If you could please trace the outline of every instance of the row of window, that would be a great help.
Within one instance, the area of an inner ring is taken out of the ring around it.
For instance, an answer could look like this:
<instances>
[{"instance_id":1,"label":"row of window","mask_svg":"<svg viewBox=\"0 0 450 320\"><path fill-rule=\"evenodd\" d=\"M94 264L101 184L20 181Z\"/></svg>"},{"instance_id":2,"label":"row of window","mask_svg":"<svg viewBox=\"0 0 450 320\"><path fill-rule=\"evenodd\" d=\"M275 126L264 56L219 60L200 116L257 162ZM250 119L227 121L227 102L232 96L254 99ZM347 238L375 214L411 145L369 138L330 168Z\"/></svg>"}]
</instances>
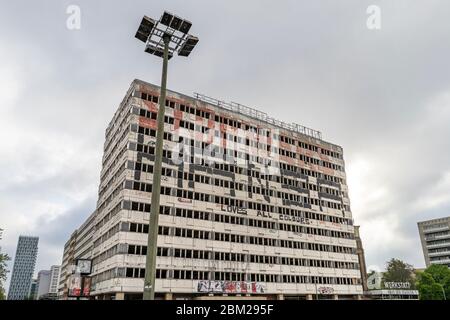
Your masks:
<instances>
[{"instance_id":1,"label":"row of window","mask_svg":"<svg viewBox=\"0 0 450 320\"><path fill-rule=\"evenodd\" d=\"M159 225L158 234L161 235L199 239L238 243L287 248L308 250L340 253L355 254L356 252L355 248L351 247L314 243L289 240L282 239L261 237L255 236L234 234L182 228L165 226ZM94 247L98 247L102 243L120 231L133 232L148 233L148 225L146 228L145 224L134 224L133 231L130 230L131 224L122 222L117 224L108 230L104 234L94 241Z\"/></svg>"},{"instance_id":2,"label":"row of window","mask_svg":"<svg viewBox=\"0 0 450 320\"><path fill-rule=\"evenodd\" d=\"M174 215L181 217L205 220L212 220L219 222L251 226L263 228L275 229L277 227L272 223L256 219L250 219L246 217L216 214L195 210L179 208L175 208L167 206L160 206L160 214ZM282 207L278 207L262 205L260 209L264 212L277 213L284 215L288 219L295 221L307 222L309 219L329 222L336 224L345 224L352 225L351 219L337 217L320 213L311 212ZM130 209L134 211L150 212L150 203L124 201L117 204L96 224L97 231L104 225L122 209ZM302 232L298 230L294 230L294 227L284 223L280 228L287 231ZM351 233L344 236L352 238ZM164 189L163 195L167 189ZM120 183L119 187L123 186ZM441 242L446 242L443 239Z\"/></svg>"},{"instance_id":3,"label":"row of window","mask_svg":"<svg viewBox=\"0 0 450 320\"><path fill-rule=\"evenodd\" d=\"M96 224L95 229L98 230L115 216L122 208L122 201L120 201L107 213L103 216L100 221ZM99 210L98 209L99 215L101 215L101 211Z\"/></svg>"},{"instance_id":4,"label":"row of window","mask_svg":"<svg viewBox=\"0 0 450 320\"><path fill-rule=\"evenodd\" d=\"M102 168L101 181L108 174L117 162L121 160L120 158L121 158L126 151L128 147L126 141L122 140L117 142L113 149L110 153L107 153L103 154L106 155L102 164ZM125 133L127 132L126 130Z\"/></svg>"},{"instance_id":5,"label":"row of window","mask_svg":"<svg viewBox=\"0 0 450 320\"><path fill-rule=\"evenodd\" d=\"M118 223L104 233L98 238L94 241L94 247L97 247L102 243L107 240L111 237L118 233L120 230L120 223Z\"/></svg>"},{"instance_id":6,"label":"row of window","mask_svg":"<svg viewBox=\"0 0 450 320\"><path fill-rule=\"evenodd\" d=\"M250 192L254 194L259 194L272 197L282 198L281 193L269 188L265 188L227 180L203 175L180 171L170 168L162 167L162 176L175 177L188 181L194 181L198 183L211 184L217 186L246 192ZM317 186L317 185L283 177L278 176L277 180L284 184L281 187L286 188L293 187L303 189L303 193L307 193L307 190L320 191L322 195L326 196L329 195L336 199L340 197L339 191L328 187ZM130 167L138 171L153 173L153 165L140 163L135 163ZM151 186L149 187L142 186L135 190L144 191L151 190ZM298 189L293 189L298 192Z\"/></svg>"},{"instance_id":7,"label":"row of window","mask_svg":"<svg viewBox=\"0 0 450 320\"><path fill-rule=\"evenodd\" d=\"M254 219L245 217L215 213L204 212L178 208L173 209L175 216L182 216L195 219L206 220L210 220L210 216L213 221L217 222L254 227L275 230L279 230L292 232L300 234L307 234L350 239L353 239L353 234L349 233L330 230L319 228L307 227L295 224L289 224L264 220ZM163 214L171 215L172 208L170 207L160 206L160 213ZM308 219L301 219L302 222L307 223Z\"/></svg>"},{"instance_id":8,"label":"row of window","mask_svg":"<svg viewBox=\"0 0 450 320\"><path fill-rule=\"evenodd\" d=\"M443 261L450 261L450 255L445 255L447 256L440 256L434 257L430 257L430 261L434 262L435 260L436 262Z\"/></svg>"},{"instance_id":9,"label":"row of window","mask_svg":"<svg viewBox=\"0 0 450 320\"><path fill-rule=\"evenodd\" d=\"M433 223L435 224L425 225L422 227L424 231L427 230L443 228L448 228L449 226L449 224L447 223Z\"/></svg>"},{"instance_id":10,"label":"row of window","mask_svg":"<svg viewBox=\"0 0 450 320\"><path fill-rule=\"evenodd\" d=\"M156 130L149 128L147 128L140 126L136 129L139 134L142 134L153 137L156 137ZM173 135L171 133L164 131L163 138L163 139L168 141L172 141L173 137L172 139Z\"/></svg>"},{"instance_id":11,"label":"row of window","mask_svg":"<svg viewBox=\"0 0 450 320\"><path fill-rule=\"evenodd\" d=\"M124 163L120 165L115 168L116 169L114 173L113 174L109 176L107 181L102 180L101 183L99 190L99 194L98 198L100 201L109 189L117 180L122 174L126 168L125 163L124 161ZM122 159L118 158L116 159L119 161Z\"/></svg>"},{"instance_id":12,"label":"row of window","mask_svg":"<svg viewBox=\"0 0 450 320\"><path fill-rule=\"evenodd\" d=\"M427 246L436 245L449 244L450 246L450 243L449 239L443 239L441 240L431 240L426 242Z\"/></svg>"},{"instance_id":13,"label":"row of window","mask_svg":"<svg viewBox=\"0 0 450 320\"><path fill-rule=\"evenodd\" d=\"M154 155L155 149L155 147L138 143L137 145L136 143L135 149L132 151L142 152L150 155ZM172 152L167 150L163 150L163 158L166 158L171 159L172 155ZM131 148L131 143L130 146Z\"/></svg>"},{"instance_id":14,"label":"row of window","mask_svg":"<svg viewBox=\"0 0 450 320\"><path fill-rule=\"evenodd\" d=\"M119 142L123 140L117 138L123 136L117 133L120 132L124 129L128 132L128 125L124 124L128 121L130 113L130 109L125 107L124 105L121 105L119 110L115 114L106 131L105 138L104 152L104 156L109 153L109 149L114 142ZM117 121L121 118L120 122Z\"/></svg>"},{"instance_id":15,"label":"row of window","mask_svg":"<svg viewBox=\"0 0 450 320\"><path fill-rule=\"evenodd\" d=\"M450 235L450 231L443 231L439 232L435 232L431 233L425 235L425 239L428 240L433 240L437 237L442 236L446 236Z\"/></svg>"},{"instance_id":16,"label":"row of window","mask_svg":"<svg viewBox=\"0 0 450 320\"><path fill-rule=\"evenodd\" d=\"M165 186L161 186L161 194L186 199L234 206L256 210L263 210L263 203L242 200L218 195L209 194L183 189L174 188ZM308 207L311 205L321 206L333 209L342 210L343 208L342 204L326 200L321 200L287 192L275 191L272 196L285 200L288 200L288 204L297 206ZM126 180L125 184L125 188L144 192L151 192L152 188L151 184L142 182L130 181L128 184ZM275 210L275 206L266 205L269 212L274 212L269 210Z\"/></svg>"},{"instance_id":17,"label":"row of window","mask_svg":"<svg viewBox=\"0 0 450 320\"><path fill-rule=\"evenodd\" d=\"M450 252L450 242L448 247L438 248L432 249L428 249L428 253L433 253L446 252Z\"/></svg>"},{"instance_id":18,"label":"row of window","mask_svg":"<svg viewBox=\"0 0 450 320\"><path fill-rule=\"evenodd\" d=\"M249 244L268 246L277 247L298 249L318 251L339 253L356 254L355 248L342 246L305 242L282 239L244 235L198 230L183 228L163 226L159 226L158 234L172 236L188 238L212 240L218 241Z\"/></svg>"},{"instance_id":19,"label":"row of window","mask_svg":"<svg viewBox=\"0 0 450 320\"><path fill-rule=\"evenodd\" d=\"M280 136L280 140L291 144L309 150L316 152L319 152L318 147L309 144L301 141L298 141L296 144L294 139L283 136ZM195 130L199 127L198 129L203 133L207 132L211 129L202 126L198 126L191 122L183 120L180 120L180 127L190 130ZM267 129L258 129L250 125L246 125L245 128L246 131L262 133L267 137L271 136L270 135L270 131ZM156 120L156 114L144 109L140 109L138 114L144 117ZM338 159L342 159L342 156L338 153L328 150L320 148L321 153ZM214 121L221 123L228 124L227 119L222 117L216 116ZM225 139L233 140L236 142L239 137L235 137L229 133L223 135ZM265 147L270 151L270 144L262 144L255 141L257 146L259 145ZM289 153L291 151L284 150L277 150L274 152L280 152L280 154ZM235 120L230 120L231 124L236 124L239 122ZM273 138L276 140L279 136L274 133ZM174 124L173 117L172 120L166 123ZM250 141L246 141L246 145L250 145ZM203 111L199 111L200 116L202 116ZM240 123L236 128L241 129ZM216 136L220 136L217 131ZM258 136L256 140L260 140ZM316 159L314 160L320 161L320 159ZM207 113L209 119L209 113ZM190 108L188 112L191 110Z\"/></svg>"},{"instance_id":20,"label":"row of window","mask_svg":"<svg viewBox=\"0 0 450 320\"><path fill-rule=\"evenodd\" d=\"M107 145L104 149L102 164L103 168L106 168L108 163L110 159L114 159L114 154L117 149L121 145L127 140L126 137L130 129L128 124L129 114L122 119L120 124L117 128L115 135L111 137L111 141L108 141Z\"/></svg>"},{"instance_id":21,"label":"row of window","mask_svg":"<svg viewBox=\"0 0 450 320\"><path fill-rule=\"evenodd\" d=\"M101 198L99 198L97 211L101 214L100 215L104 212L103 211L107 205L114 201L119 194L123 189L123 183L118 183L114 190L109 194L109 196Z\"/></svg>"},{"instance_id":22,"label":"row of window","mask_svg":"<svg viewBox=\"0 0 450 320\"><path fill-rule=\"evenodd\" d=\"M298 173L302 175L315 177L324 179L326 181L330 181L336 183L344 183L343 179L338 177L332 176L315 171L303 168L285 164L286 163L280 163L280 168L286 170L293 172ZM242 174L252 175L246 171L250 169L240 167L236 165L228 164L224 164L214 163L213 166L217 169L224 171L235 172L233 173ZM132 131L147 135L154 137L156 136L155 130L147 128L140 126L135 129L132 124ZM255 174L254 177L263 179L267 179L267 175L266 177L259 172L255 170ZM172 141L172 134L165 132L164 137L167 141ZM198 141L191 140L191 145L194 146L194 142L197 143L201 143ZM180 141L187 138L180 137ZM276 167L277 163L272 164ZM193 159L190 163L194 163Z\"/></svg>"},{"instance_id":23,"label":"row of window","mask_svg":"<svg viewBox=\"0 0 450 320\"><path fill-rule=\"evenodd\" d=\"M308 275L276 274L254 273L228 272L218 272L198 270L164 269L156 269L156 279L194 280L239 281L263 282L270 283L287 283L310 284L348 285L356 285L361 283L360 278L338 277L312 276ZM101 273L93 277L93 285L113 278L145 278L145 268L118 268L116 267Z\"/></svg>"},{"instance_id":24,"label":"row of window","mask_svg":"<svg viewBox=\"0 0 450 320\"><path fill-rule=\"evenodd\" d=\"M157 256L168 257L209 260L222 261L245 262L253 263L287 265L292 266L315 267L326 268L349 269L359 270L359 264L351 262L339 261L324 260L277 256L272 256L252 254L248 254L229 252L221 252L202 250L188 249L174 248L158 247Z\"/></svg>"},{"instance_id":25,"label":"row of window","mask_svg":"<svg viewBox=\"0 0 450 320\"><path fill-rule=\"evenodd\" d=\"M262 224L262 222L267 222L269 221L249 218L240 216L228 215L223 215L219 213L205 212L197 210L179 208L175 208L170 206L160 206L160 214L173 215L180 217L204 220L211 220L219 222L251 226L260 227L266 227L273 229L277 229L276 225L270 224ZM286 210L279 213L290 217L292 218L283 217L283 219L288 220L290 219L297 222L308 223L310 219L331 222L337 224L347 224L351 225L351 220L312 212L308 212L296 210ZM150 212L150 204L132 201L128 206L133 210L136 211ZM255 221L260 221L260 223Z\"/></svg>"}]
</instances>

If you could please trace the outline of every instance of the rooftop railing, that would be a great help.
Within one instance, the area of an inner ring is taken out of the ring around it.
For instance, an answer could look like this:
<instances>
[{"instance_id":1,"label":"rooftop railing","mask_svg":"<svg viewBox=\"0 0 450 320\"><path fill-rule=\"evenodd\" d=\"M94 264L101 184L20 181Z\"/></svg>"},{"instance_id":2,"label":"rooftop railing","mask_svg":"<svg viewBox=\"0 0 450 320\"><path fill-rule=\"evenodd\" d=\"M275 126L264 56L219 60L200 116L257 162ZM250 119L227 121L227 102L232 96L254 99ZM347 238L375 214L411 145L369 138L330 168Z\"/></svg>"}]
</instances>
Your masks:
<instances>
[{"instance_id":1,"label":"rooftop railing","mask_svg":"<svg viewBox=\"0 0 450 320\"><path fill-rule=\"evenodd\" d=\"M258 120L263 121L272 125L288 130L292 131L312 137L316 139L322 140L322 133L319 131L294 123L287 123L276 119L270 116L264 112L258 110L235 102L227 102L220 100L198 93L194 92L194 98L202 101L225 109L233 112L245 115Z\"/></svg>"}]
</instances>

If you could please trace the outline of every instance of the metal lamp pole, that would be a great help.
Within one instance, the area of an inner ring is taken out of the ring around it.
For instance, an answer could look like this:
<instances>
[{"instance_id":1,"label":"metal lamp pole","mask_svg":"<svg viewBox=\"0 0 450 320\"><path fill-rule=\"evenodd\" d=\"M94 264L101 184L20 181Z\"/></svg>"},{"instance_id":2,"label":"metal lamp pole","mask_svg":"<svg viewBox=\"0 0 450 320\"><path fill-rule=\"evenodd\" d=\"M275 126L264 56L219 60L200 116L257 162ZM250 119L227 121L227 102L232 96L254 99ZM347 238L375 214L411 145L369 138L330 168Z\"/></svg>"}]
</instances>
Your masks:
<instances>
[{"instance_id":1,"label":"metal lamp pole","mask_svg":"<svg viewBox=\"0 0 450 320\"><path fill-rule=\"evenodd\" d=\"M156 21L146 16L142 20L135 37L146 44L146 52L163 58L163 64L161 82L161 89L159 101L159 107L157 115L157 127L156 142L154 154L154 161L150 215L145 273L143 299L146 300L154 300L155 296L156 263L157 255L158 222L159 218L162 164L165 110L168 60L173 57L175 51L180 56L187 57L199 41L197 37L188 34L193 23L165 11L160 19Z\"/></svg>"},{"instance_id":2,"label":"metal lamp pole","mask_svg":"<svg viewBox=\"0 0 450 320\"><path fill-rule=\"evenodd\" d=\"M146 268L143 300L154 300L155 292L156 261L157 253L158 222L159 218L160 202L160 192L162 165L163 142L165 109L166 92L168 61L168 54L170 39L170 35L163 36L164 46L164 51L161 84L161 90L159 102L159 107L157 117L157 128L153 176L151 204L147 250Z\"/></svg>"}]
</instances>

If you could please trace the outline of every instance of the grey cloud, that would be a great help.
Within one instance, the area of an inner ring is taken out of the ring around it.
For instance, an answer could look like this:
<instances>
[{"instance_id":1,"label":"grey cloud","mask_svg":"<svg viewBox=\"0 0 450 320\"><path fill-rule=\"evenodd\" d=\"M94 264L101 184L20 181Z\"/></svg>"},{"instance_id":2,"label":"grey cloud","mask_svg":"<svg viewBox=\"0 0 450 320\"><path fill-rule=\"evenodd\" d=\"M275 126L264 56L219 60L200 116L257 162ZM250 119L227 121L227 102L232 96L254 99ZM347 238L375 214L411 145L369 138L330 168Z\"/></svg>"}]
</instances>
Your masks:
<instances>
[{"instance_id":1,"label":"grey cloud","mask_svg":"<svg viewBox=\"0 0 450 320\"><path fill-rule=\"evenodd\" d=\"M361 224L368 265L382 265L391 257L401 257L418 266L424 265L416 228L416 221L449 214L449 202L444 201L433 208L419 207L420 199L428 203L447 189L433 191L446 172L450 172L450 129L449 122L450 66L447 62L450 51L450 29L447 16L450 6L446 1L375 1L382 9L382 30L372 32L366 28L366 9L373 1L256 1L170 1L158 2L76 1L82 11L82 28L78 31L67 31L65 9L73 1L5 2L0 13L0 36L3 40L0 67L13 66L13 75L20 80L19 96L13 103L0 107L0 124L17 147L6 141L0 142L0 177L6 177L0 197L0 223L5 227L5 247L13 249L18 233L35 232L42 236L40 264L53 264L57 249L61 255L65 238L89 214L95 203L105 128L132 80L138 78L155 83L160 81L160 62L144 53L143 46L132 37L142 15L157 16L165 9L187 17L194 22L192 32L200 37L199 45L189 59L172 59L169 68L169 88L188 94L197 91L223 99L236 101L259 109L281 120L297 122L322 131L324 138L344 147L348 174L352 177L349 188L356 223ZM31 167L40 173L22 186L16 178ZM47 212L37 212L47 203L59 220L51 220ZM28 229L21 223L23 217L29 217L33 224ZM369 171L358 171L361 163L368 163ZM0 83L8 83L10 79L0 76ZM384 230L372 230L373 225L381 226Z\"/></svg>"}]
</instances>

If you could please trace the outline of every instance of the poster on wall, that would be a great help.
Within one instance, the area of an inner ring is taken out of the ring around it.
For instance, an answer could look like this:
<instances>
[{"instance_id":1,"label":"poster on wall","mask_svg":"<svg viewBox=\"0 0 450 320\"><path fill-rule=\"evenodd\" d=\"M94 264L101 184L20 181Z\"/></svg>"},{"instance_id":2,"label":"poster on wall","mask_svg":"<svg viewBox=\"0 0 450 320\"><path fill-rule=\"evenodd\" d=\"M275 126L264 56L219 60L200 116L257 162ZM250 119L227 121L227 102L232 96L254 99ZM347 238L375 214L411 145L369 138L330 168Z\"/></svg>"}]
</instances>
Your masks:
<instances>
[{"instance_id":1,"label":"poster on wall","mask_svg":"<svg viewBox=\"0 0 450 320\"><path fill-rule=\"evenodd\" d=\"M77 275L73 275L69 278L68 283L68 296L73 297L79 297L81 294L81 283L82 279L81 276Z\"/></svg>"},{"instance_id":2,"label":"poster on wall","mask_svg":"<svg viewBox=\"0 0 450 320\"><path fill-rule=\"evenodd\" d=\"M90 296L91 286L91 278L89 277L84 277L83 279L83 283L82 296L84 297L88 297Z\"/></svg>"}]
</instances>

